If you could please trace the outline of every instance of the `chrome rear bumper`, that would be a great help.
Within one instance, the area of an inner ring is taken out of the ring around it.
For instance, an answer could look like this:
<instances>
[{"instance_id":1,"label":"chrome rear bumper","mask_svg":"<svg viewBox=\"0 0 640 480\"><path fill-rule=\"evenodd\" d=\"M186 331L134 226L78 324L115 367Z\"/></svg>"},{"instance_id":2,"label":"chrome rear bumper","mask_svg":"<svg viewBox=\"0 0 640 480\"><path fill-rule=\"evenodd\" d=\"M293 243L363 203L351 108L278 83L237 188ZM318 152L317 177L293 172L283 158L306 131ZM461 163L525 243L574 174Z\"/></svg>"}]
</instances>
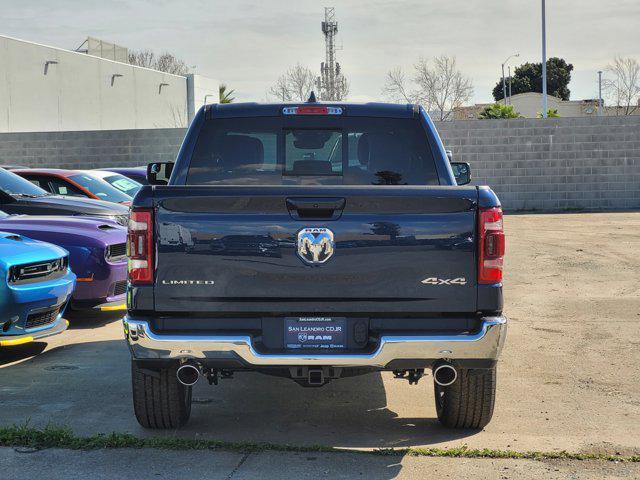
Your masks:
<instances>
[{"instance_id":1,"label":"chrome rear bumper","mask_svg":"<svg viewBox=\"0 0 640 480\"><path fill-rule=\"evenodd\" d=\"M479 332L472 334L415 336L387 335L381 337L379 344L374 352L365 354L308 354L302 353L280 354L263 354L256 351L249 336L159 335L151 330L147 321L126 316L123 321L125 333L133 358L141 360L146 359L220 359L239 360L248 365L258 367L281 366L323 366L346 367L367 367L384 368L395 360L412 360L419 359L436 360L440 359L461 360L497 360L506 337L507 321L504 316L484 317Z\"/></svg>"}]
</instances>

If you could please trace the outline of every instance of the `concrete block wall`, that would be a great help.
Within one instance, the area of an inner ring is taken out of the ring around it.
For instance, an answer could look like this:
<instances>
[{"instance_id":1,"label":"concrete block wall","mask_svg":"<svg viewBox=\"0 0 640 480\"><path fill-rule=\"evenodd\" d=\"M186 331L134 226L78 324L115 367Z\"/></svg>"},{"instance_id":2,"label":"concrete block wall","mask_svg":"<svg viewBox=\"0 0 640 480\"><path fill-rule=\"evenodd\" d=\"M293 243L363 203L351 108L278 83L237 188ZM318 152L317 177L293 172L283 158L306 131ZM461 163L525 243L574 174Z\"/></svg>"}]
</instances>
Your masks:
<instances>
[{"instance_id":1,"label":"concrete block wall","mask_svg":"<svg viewBox=\"0 0 640 480\"><path fill-rule=\"evenodd\" d=\"M85 54L28 42L0 35L0 132L28 132L182 127L187 125L187 82L185 77L139 67Z\"/></svg>"},{"instance_id":2,"label":"concrete block wall","mask_svg":"<svg viewBox=\"0 0 640 480\"><path fill-rule=\"evenodd\" d=\"M640 116L629 117L529 119L442 122L436 125L446 147L454 152L454 160L470 162L475 184L492 186L507 210L540 210L544 211L640 208ZM164 129L22 133L0 133L0 164L69 168L90 168L143 165L153 161L174 161L186 129Z\"/></svg>"},{"instance_id":3,"label":"concrete block wall","mask_svg":"<svg viewBox=\"0 0 640 480\"><path fill-rule=\"evenodd\" d=\"M478 120L437 123L437 127L447 149L453 152L454 160L469 162L472 168L473 184L490 185L498 194L505 208L509 210L547 210L612 209L640 208L640 116L619 117L539 119Z\"/></svg>"},{"instance_id":4,"label":"concrete block wall","mask_svg":"<svg viewBox=\"0 0 640 480\"><path fill-rule=\"evenodd\" d=\"M112 130L51 132L0 133L0 165L14 164L35 167L51 167L55 168L84 169L118 166L139 166L155 161L174 161L187 129L169 128L163 129Z\"/></svg>"}]
</instances>

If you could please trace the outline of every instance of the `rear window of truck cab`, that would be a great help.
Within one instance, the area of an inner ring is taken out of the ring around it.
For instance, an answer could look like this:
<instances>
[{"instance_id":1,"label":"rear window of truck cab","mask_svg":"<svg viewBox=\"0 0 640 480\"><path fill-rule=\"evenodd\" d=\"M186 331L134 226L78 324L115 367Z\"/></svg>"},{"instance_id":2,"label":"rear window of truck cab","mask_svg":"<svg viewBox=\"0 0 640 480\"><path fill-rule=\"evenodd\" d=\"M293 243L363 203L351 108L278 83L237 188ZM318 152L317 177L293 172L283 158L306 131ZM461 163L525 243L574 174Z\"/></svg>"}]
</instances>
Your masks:
<instances>
[{"instance_id":1,"label":"rear window of truck cab","mask_svg":"<svg viewBox=\"0 0 640 480\"><path fill-rule=\"evenodd\" d=\"M227 118L206 120L199 132L188 170L186 184L287 185L438 185L439 181L433 156L423 128L418 120L402 118L297 116L285 117Z\"/></svg>"}]
</instances>

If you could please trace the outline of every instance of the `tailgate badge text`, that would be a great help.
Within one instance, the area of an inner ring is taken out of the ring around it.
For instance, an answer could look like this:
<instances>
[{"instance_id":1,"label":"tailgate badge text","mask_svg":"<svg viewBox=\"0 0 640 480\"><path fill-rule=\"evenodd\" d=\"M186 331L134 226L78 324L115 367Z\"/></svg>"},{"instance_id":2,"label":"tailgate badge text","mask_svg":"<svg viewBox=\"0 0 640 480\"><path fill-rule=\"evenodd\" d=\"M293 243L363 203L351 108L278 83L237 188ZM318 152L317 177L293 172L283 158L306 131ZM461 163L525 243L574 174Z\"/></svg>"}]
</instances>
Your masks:
<instances>
[{"instance_id":1,"label":"tailgate badge text","mask_svg":"<svg viewBox=\"0 0 640 480\"><path fill-rule=\"evenodd\" d=\"M433 277L429 277L421 281L422 284L429 285L466 285L466 278L462 277L450 279L446 279Z\"/></svg>"},{"instance_id":2,"label":"tailgate badge text","mask_svg":"<svg viewBox=\"0 0 640 480\"><path fill-rule=\"evenodd\" d=\"M214 285L214 280L162 280L162 285Z\"/></svg>"}]
</instances>

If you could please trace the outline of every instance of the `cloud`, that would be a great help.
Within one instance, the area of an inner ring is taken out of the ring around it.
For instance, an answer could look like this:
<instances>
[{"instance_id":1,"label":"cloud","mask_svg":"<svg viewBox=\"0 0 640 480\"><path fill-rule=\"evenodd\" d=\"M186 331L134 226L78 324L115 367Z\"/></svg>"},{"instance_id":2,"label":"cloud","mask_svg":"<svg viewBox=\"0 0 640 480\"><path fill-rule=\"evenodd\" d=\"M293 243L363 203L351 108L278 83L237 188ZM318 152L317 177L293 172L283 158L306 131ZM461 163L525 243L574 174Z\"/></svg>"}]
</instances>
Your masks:
<instances>
[{"instance_id":1,"label":"cloud","mask_svg":"<svg viewBox=\"0 0 640 480\"><path fill-rule=\"evenodd\" d=\"M135 49L149 48L158 52L170 51L196 67L197 73L224 80L242 100L263 100L265 92L284 70L298 62L317 70L324 57L324 41L320 27L324 12L321 4L313 0L168 1L162 0L103 2L58 0L54 7L38 0L0 0L3 21L1 33L28 40L73 49L90 34ZM460 68L474 80L476 102L490 100L490 93L500 74L500 64L510 53L521 52L519 62L540 61L540 2L517 0L372 0L365 2L334 0L339 23L338 58L351 84L352 99L379 100L386 72L395 65L408 69L418 58L443 54L456 55ZM605 3L598 0L564 0L560 2L547 2L549 56L562 56L575 65L574 78L571 87L573 98L594 97L596 71L604 67L616 53L640 58L640 31L637 26L640 15L640 3L636 0L612 0Z\"/></svg>"}]
</instances>

